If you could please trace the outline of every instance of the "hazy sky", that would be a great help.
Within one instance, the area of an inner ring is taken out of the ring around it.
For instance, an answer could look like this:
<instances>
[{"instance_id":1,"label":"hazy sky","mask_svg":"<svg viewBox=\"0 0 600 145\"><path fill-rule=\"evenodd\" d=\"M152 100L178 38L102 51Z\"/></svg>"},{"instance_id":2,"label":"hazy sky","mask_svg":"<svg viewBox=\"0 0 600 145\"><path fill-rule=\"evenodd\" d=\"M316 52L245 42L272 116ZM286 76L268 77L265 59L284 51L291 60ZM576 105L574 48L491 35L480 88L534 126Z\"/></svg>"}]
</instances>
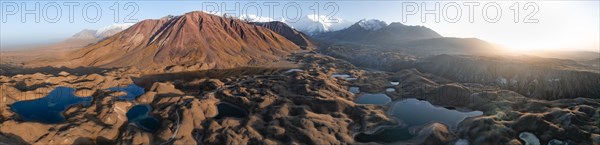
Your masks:
<instances>
[{"instance_id":1,"label":"hazy sky","mask_svg":"<svg viewBox=\"0 0 600 145\"><path fill-rule=\"evenodd\" d=\"M362 19L378 19L388 22L402 22L409 25L423 25L430 28L447 37L476 37L494 43L506 46L516 50L554 49L567 50L581 50L600 51L600 5L598 1L550 1L516 2L504 1L500 2L484 1L475 2L451 1L373 1L303 1L265 2L261 1L247 2L228 1L224 3L217 1L194 2L190 1L171 1L149 0L145 1L31 1L24 2L16 1L2 1L0 9L1 14L0 19L1 35L0 42L2 46L60 41L84 29L96 29L116 23L135 22L145 19L162 17L168 15L179 15L190 11L205 10L213 10L211 6L219 5L219 10L223 12L223 3L228 11L233 9L237 13L258 15L264 17L269 17L269 9L273 10L274 18L279 19L283 17L296 18L297 10L301 10L302 15L314 14L318 5L320 15L326 15L334 11L333 16L348 21L353 22ZM124 21L128 14L133 14L130 21ZM100 17L96 17L96 10L101 10ZM497 12L497 6L502 11L500 16ZM260 7L261 14L258 13L256 6ZM35 8L35 3L39 3L39 8ZM39 17L39 22L35 21L35 16ZM240 7L236 8L235 3L239 3ZM118 7L119 13L114 15ZM439 16L438 22L434 19ZM57 10L61 12L58 16Z\"/></svg>"}]
</instances>

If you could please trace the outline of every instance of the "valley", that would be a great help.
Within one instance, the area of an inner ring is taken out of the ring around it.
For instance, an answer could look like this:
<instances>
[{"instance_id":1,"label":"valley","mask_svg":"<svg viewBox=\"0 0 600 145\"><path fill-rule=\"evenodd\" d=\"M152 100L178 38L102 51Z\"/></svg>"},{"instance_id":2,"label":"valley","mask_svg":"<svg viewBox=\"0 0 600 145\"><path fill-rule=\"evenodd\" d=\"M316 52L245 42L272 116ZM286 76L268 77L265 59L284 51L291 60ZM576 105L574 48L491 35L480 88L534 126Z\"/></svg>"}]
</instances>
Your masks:
<instances>
[{"instance_id":1,"label":"valley","mask_svg":"<svg viewBox=\"0 0 600 145\"><path fill-rule=\"evenodd\" d=\"M316 144L424 144L428 145L449 144L487 144L510 145L541 144L555 145L577 144L600 145L600 71L598 59L544 57L527 55L507 55L500 47L476 38L461 38L445 37L424 26L411 26L398 23L387 24L376 20L362 20L342 30L309 35L282 22L248 22L233 18L226 18L201 12L190 12L180 16L144 20L110 36L89 44L33 56L26 52L2 52L0 66L0 144ZM22 57L35 57L23 61Z\"/></svg>"}]
</instances>

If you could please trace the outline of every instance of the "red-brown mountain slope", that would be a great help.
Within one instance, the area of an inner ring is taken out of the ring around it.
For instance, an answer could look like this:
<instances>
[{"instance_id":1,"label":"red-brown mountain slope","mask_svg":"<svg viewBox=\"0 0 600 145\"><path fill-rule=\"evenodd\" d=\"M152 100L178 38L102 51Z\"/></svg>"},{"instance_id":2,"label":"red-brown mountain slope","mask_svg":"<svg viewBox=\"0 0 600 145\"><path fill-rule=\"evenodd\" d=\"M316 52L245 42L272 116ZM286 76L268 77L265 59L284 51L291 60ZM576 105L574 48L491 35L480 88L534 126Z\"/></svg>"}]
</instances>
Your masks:
<instances>
[{"instance_id":1,"label":"red-brown mountain slope","mask_svg":"<svg viewBox=\"0 0 600 145\"><path fill-rule=\"evenodd\" d=\"M276 60L283 56L300 49L300 47L284 37L266 28L250 24L234 18L225 18L201 12L191 12L180 16L170 17L159 19L141 21L133 26L100 42L73 52L68 57L65 62L67 66L86 66L115 67L132 66L143 67L164 66L178 64L195 64L199 63L210 68L228 68L247 65L251 63L267 62Z\"/></svg>"}]
</instances>

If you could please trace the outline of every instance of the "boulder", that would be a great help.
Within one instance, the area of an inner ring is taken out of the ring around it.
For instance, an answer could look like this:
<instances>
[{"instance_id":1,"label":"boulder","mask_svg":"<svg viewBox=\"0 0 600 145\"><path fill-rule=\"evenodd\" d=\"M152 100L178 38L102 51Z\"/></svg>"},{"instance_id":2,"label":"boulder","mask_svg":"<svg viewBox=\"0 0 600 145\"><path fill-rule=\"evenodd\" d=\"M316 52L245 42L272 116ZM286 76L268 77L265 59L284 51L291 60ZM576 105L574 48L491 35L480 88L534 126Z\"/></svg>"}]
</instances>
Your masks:
<instances>
[{"instance_id":1,"label":"boulder","mask_svg":"<svg viewBox=\"0 0 600 145\"><path fill-rule=\"evenodd\" d=\"M217 79L210 79L202 83L200 87L202 87L199 89L203 90L208 91L214 90L220 88L222 88L224 85L224 83Z\"/></svg>"},{"instance_id":2,"label":"boulder","mask_svg":"<svg viewBox=\"0 0 600 145\"><path fill-rule=\"evenodd\" d=\"M86 97L91 96L97 91L94 89L78 89L77 91L76 89L75 95L81 97Z\"/></svg>"},{"instance_id":3,"label":"boulder","mask_svg":"<svg viewBox=\"0 0 600 145\"><path fill-rule=\"evenodd\" d=\"M149 104L153 102L157 94L156 92L147 92L145 93L137 98L136 97L136 101L137 101L142 104Z\"/></svg>"},{"instance_id":4,"label":"boulder","mask_svg":"<svg viewBox=\"0 0 600 145\"><path fill-rule=\"evenodd\" d=\"M34 143L39 139L49 133L49 131L52 127L53 126L44 124L32 122L26 122L20 123L13 121L9 120L4 122L0 125L0 132L3 134L12 135L18 137L19 137L24 141L28 142L29 143Z\"/></svg>"},{"instance_id":5,"label":"boulder","mask_svg":"<svg viewBox=\"0 0 600 145\"><path fill-rule=\"evenodd\" d=\"M60 76L69 76L70 74L70 73L63 71L62 71L57 74Z\"/></svg>"},{"instance_id":6,"label":"boulder","mask_svg":"<svg viewBox=\"0 0 600 145\"><path fill-rule=\"evenodd\" d=\"M430 123L421 128L418 132L418 136L424 137L424 141L419 144L427 145L431 145L448 144L452 142L450 141L456 140L456 138L454 134L448 129L446 125L439 123Z\"/></svg>"},{"instance_id":7,"label":"boulder","mask_svg":"<svg viewBox=\"0 0 600 145\"><path fill-rule=\"evenodd\" d=\"M154 83L151 88L150 91L154 91L155 92L159 95L182 95L185 94L181 91L177 89L176 89L174 85L170 83L164 83L156 82L158 83Z\"/></svg>"}]
</instances>

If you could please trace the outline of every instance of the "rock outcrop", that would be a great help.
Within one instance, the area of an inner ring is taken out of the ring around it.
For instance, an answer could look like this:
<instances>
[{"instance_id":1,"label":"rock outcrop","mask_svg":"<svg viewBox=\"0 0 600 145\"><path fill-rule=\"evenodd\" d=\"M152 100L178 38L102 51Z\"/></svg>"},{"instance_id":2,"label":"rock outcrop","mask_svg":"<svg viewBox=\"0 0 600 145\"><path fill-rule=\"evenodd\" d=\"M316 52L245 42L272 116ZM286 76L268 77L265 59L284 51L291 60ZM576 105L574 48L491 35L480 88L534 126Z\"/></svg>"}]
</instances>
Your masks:
<instances>
[{"instance_id":1,"label":"rock outcrop","mask_svg":"<svg viewBox=\"0 0 600 145\"><path fill-rule=\"evenodd\" d=\"M312 41L310 37L301 32L294 29L286 24L282 22L277 21L274 21L270 22L256 22L252 23L252 24L267 28L277 33L291 41L295 44L305 49L307 49L311 50L316 49L315 45Z\"/></svg>"}]
</instances>

